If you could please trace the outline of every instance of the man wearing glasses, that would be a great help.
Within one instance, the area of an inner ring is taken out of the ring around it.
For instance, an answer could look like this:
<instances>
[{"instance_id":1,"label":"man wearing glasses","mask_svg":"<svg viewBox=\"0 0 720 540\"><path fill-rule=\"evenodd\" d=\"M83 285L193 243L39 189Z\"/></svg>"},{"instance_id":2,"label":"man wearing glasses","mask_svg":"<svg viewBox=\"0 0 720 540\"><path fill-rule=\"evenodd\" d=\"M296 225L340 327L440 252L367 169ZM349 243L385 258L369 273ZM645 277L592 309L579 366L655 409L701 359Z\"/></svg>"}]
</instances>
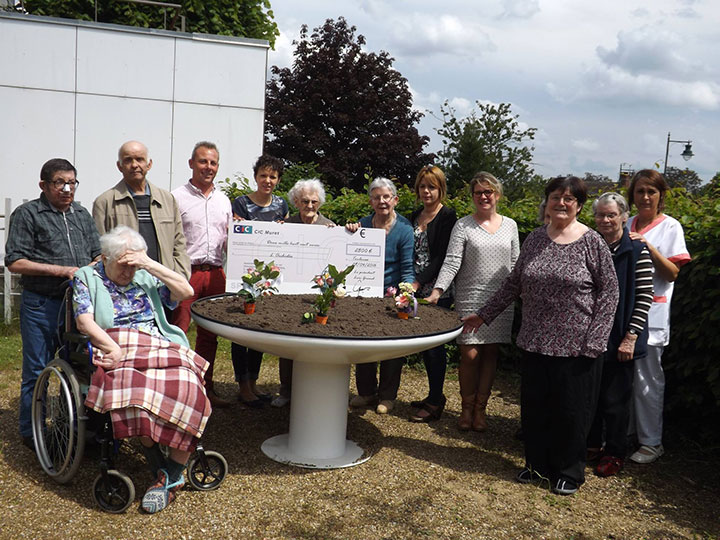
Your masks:
<instances>
[{"instance_id":1,"label":"man wearing glasses","mask_svg":"<svg viewBox=\"0 0 720 540\"><path fill-rule=\"evenodd\" d=\"M26 446L33 448L31 417L32 394L38 376L52 359L57 346L55 339L65 287L64 282L72 277L75 271L100 257L99 235L90 213L73 199L79 184L74 166L66 159L56 158L45 162L40 173L40 197L19 206L10 217L8 238L5 248L5 265L11 272L21 274L22 293L21 298L20 317L23 357L20 405L20 433Z\"/></svg>"},{"instance_id":2,"label":"man wearing glasses","mask_svg":"<svg viewBox=\"0 0 720 540\"><path fill-rule=\"evenodd\" d=\"M119 225L125 225L139 232L148 245L147 253L150 258L179 273L189 280L191 272L182 222L177 204L173 196L169 192L154 185L147 181L146 177L154 162L148 157L148 149L143 143L136 141L128 141L121 146L118 152L117 166L123 177L114 187L100 195L94 202L92 214L100 234L108 232Z\"/></svg>"}]
</instances>

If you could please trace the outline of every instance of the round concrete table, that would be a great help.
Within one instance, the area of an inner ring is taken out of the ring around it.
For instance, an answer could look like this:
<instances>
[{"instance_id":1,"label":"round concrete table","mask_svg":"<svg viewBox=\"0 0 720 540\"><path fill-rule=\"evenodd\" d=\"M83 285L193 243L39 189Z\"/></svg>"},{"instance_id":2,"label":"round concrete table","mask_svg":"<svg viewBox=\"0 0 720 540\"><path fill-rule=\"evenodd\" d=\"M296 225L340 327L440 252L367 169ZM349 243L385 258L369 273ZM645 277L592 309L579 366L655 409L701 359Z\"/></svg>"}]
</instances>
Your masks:
<instances>
[{"instance_id":1,"label":"round concrete table","mask_svg":"<svg viewBox=\"0 0 720 540\"><path fill-rule=\"evenodd\" d=\"M192 317L198 325L233 342L267 353L295 360L293 370L289 433L271 437L262 444L262 451L273 460L286 464L308 468L330 469L354 466L368 460L369 456L354 442L346 439L347 413L351 364L378 361L404 356L429 349L454 339L462 330L462 324L446 331L430 335L384 338L349 338L304 336L282 333L251 330L202 316L193 308L200 303L213 301L226 295L220 295L199 300L193 304Z\"/></svg>"}]
</instances>

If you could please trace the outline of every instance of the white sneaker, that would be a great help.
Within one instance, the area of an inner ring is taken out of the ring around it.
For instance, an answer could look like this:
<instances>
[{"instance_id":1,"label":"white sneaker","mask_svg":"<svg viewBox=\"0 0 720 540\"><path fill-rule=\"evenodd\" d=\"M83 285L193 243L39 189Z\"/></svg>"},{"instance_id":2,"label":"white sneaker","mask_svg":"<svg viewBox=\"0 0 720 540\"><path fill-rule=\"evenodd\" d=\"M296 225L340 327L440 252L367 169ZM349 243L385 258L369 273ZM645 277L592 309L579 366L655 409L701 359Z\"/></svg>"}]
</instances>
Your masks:
<instances>
[{"instance_id":1,"label":"white sneaker","mask_svg":"<svg viewBox=\"0 0 720 540\"><path fill-rule=\"evenodd\" d=\"M285 406L290 403L290 398L281 395L277 395L271 402L271 406L279 408L281 408Z\"/></svg>"},{"instance_id":2,"label":"white sneaker","mask_svg":"<svg viewBox=\"0 0 720 540\"><path fill-rule=\"evenodd\" d=\"M654 462L664 454L664 449L662 444L655 446L643 445L635 452L631 455L629 459L634 462L640 464L649 464Z\"/></svg>"}]
</instances>

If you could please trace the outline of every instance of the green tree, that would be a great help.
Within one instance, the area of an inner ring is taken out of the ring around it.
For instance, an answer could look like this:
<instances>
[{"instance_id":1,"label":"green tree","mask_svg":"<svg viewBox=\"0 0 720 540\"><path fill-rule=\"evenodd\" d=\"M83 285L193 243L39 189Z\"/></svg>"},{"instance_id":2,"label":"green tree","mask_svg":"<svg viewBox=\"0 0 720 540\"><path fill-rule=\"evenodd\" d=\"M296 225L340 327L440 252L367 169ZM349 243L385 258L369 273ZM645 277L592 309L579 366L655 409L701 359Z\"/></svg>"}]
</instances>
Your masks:
<instances>
[{"instance_id":1,"label":"green tree","mask_svg":"<svg viewBox=\"0 0 720 540\"><path fill-rule=\"evenodd\" d=\"M586 172L583 179L588 189L588 193L591 197L601 192L617 191L618 187L617 181L605 175Z\"/></svg>"},{"instance_id":2,"label":"green tree","mask_svg":"<svg viewBox=\"0 0 720 540\"><path fill-rule=\"evenodd\" d=\"M664 175L666 180L671 188L682 187L691 193L696 193L701 189L702 181L696 172L689 169L681 169L673 167L668 167L666 170Z\"/></svg>"},{"instance_id":3,"label":"green tree","mask_svg":"<svg viewBox=\"0 0 720 540\"><path fill-rule=\"evenodd\" d=\"M473 110L468 117L457 118L456 111L446 100L440 109L443 125L436 130L443 139L443 149L438 154L447 176L450 190L455 193L479 171L486 171L492 173L502 182L506 195L511 198L523 195L523 184L530 180L533 175L531 164L534 146L527 146L527 142L534 139L537 128L523 128L518 121L519 116L512 113L510 104L504 103L497 105L476 102L477 110Z\"/></svg>"},{"instance_id":4,"label":"green tree","mask_svg":"<svg viewBox=\"0 0 720 540\"><path fill-rule=\"evenodd\" d=\"M420 136L415 126L423 114L412 109L412 98L406 79L392 67L393 59L387 52L364 52L365 38L355 34L356 28L341 17L336 21L330 19L310 33L306 25L302 25L299 39L295 43L293 68L271 67L272 78L267 84L265 151L294 163L317 163L324 180L336 192L347 186L362 192L366 184L364 173L369 165L375 175L393 177L404 183L412 179L422 166L432 161L433 156L423 153L429 138Z\"/></svg>"},{"instance_id":5,"label":"green tree","mask_svg":"<svg viewBox=\"0 0 720 540\"><path fill-rule=\"evenodd\" d=\"M180 14L186 17L186 32L226 35L268 40L272 47L279 32L269 0L172 0L182 5ZM122 1L97 2L97 21L102 22L149 28L163 28L174 19L175 9L166 7L140 4ZM96 11L95 0L24 0L24 9L31 14L94 21ZM176 18L174 29L180 30L180 19ZM17 1L16 8L22 11L22 6Z\"/></svg>"}]
</instances>

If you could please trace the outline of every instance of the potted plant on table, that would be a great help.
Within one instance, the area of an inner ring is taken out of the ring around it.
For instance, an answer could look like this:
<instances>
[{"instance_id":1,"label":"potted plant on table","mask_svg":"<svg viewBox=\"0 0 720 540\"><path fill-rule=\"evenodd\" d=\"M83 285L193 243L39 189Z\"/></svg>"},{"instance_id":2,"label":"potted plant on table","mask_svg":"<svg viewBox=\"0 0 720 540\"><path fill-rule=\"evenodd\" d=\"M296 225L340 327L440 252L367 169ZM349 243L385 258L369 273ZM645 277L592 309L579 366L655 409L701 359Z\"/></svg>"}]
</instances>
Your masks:
<instances>
[{"instance_id":1,"label":"potted plant on table","mask_svg":"<svg viewBox=\"0 0 720 540\"><path fill-rule=\"evenodd\" d=\"M303 322L310 322L314 321L321 324L327 324L329 308L334 307L337 298L341 298L346 295L345 282L346 278L354 268L353 264L339 272L334 265L329 264L321 274L314 276L312 281L314 284L312 288L321 290L313 304L314 313L310 312L306 312L303 316Z\"/></svg>"},{"instance_id":2,"label":"potted plant on table","mask_svg":"<svg viewBox=\"0 0 720 540\"><path fill-rule=\"evenodd\" d=\"M254 259L254 268L249 268L247 273L242 276L242 287L236 294L244 300L244 309L246 314L251 314L255 312L255 305L257 300L264 296L270 296L278 291L276 284L278 284L280 279L280 271L279 267L275 266L272 260L268 265L261 261Z\"/></svg>"},{"instance_id":3,"label":"potted plant on table","mask_svg":"<svg viewBox=\"0 0 720 540\"><path fill-rule=\"evenodd\" d=\"M411 283L403 282L399 284L398 289L392 287L388 287L387 292L387 296L394 296L394 299L397 311L398 318L405 319L409 319L411 315L413 318L417 316L417 311L418 301L415 297L415 289Z\"/></svg>"}]
</instances>

